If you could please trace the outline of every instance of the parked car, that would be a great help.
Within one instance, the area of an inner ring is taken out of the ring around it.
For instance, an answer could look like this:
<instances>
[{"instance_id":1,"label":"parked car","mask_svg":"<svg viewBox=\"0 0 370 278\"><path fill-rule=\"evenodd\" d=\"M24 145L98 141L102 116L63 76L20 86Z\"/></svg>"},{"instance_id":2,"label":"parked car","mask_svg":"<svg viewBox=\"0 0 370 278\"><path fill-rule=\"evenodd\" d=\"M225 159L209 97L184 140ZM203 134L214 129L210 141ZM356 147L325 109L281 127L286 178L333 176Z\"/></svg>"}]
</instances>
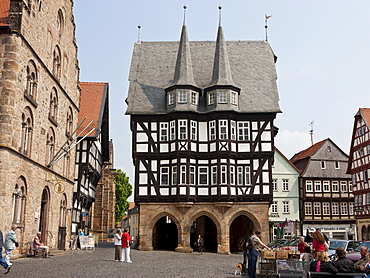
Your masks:
<instances>
[{"instance_id":1,"label":"parked car","mask_svg":"<svg viewBox=\"0 0 370 278\"><path fill-rule=\"evenodd\" d=\"M289 239L274 239L274 240L270 242L267 246L273 249L280 247L280 246L285 244L288 240Z\"/></svg>"},{"instance_id":2,"label":"parked car","mask_svg":"<svg viewBox=\"0 0 370 278\"><path fill-rule=\"evenodd\" d=\"M364 241L358 246L356 250L352 252L348 252L346 256L347 258L356 262L361 258L360 250L362 246L366 246L370 251L370 241Z\"/></svg>"},{"instance_id":3,"label":"parked car","mask_svg":"<svg viewBox=\"0 0 370 278\"><path fill-rule=\"evenodd\" d=\"M279 246L279 248L285 250L289 250L298 251L298 244L300 240L300 236L295 236L293 237L283 244Z\"/></svg>"},{"instance_id":4,"label":"parked car","mask_svg":"<svg viewBox=\"0 0 370 278\"><path fill-rule=\"evenodd\" d=\"M330 244L328 254L329 256L335 254L335 249L339 247L343 248L347 253L350 252L354 251L360 246L361 242L362 241L346 240L330 240Z\"/></svg>"}]
</instances>

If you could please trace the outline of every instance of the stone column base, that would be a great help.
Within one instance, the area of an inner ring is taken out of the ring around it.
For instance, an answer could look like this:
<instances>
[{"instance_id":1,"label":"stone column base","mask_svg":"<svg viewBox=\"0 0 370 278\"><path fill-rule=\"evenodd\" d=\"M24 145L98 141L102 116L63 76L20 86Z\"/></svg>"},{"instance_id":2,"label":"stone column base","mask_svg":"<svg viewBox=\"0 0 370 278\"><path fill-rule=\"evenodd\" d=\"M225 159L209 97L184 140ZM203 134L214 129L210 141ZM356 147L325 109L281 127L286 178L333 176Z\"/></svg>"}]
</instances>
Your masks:
<instances>
[{"instance_id":1,"label":"stone column base","mask_svg":"<svg viewBox=\"0 0 370 278\"><path fill-rule=\"evenodd\" d=\"M189 247L184 247L180 246L176 248L175 249L176 252L188 253L192 253L193 251L193 249Z\"/></svg>"},{"instance_id":2,"label":"stone column base","mask_svg":"<svg viewBox=\"0 0 370 278\"><path fill-rule=\"evenodd\" d=\"M143 251L153 251L153 247L139 247L138 250Z\"/></svg>"}]
</instances>

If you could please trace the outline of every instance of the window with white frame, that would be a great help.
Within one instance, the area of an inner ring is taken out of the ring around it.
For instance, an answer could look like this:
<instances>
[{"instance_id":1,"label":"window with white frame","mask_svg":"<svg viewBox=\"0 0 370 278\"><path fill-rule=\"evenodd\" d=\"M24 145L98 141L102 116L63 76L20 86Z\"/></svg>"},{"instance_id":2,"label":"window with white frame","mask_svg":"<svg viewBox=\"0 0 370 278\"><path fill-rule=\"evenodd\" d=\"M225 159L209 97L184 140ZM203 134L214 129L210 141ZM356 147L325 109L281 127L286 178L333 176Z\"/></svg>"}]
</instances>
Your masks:
<instances>
[{"instance_id":1,"label":"window with white frame","mask_svg":"<svg viewBox=\"0 0 370 278\"><path fill-rule=\"evenodd\" d=\"M228 166L224 165L219 166L221 167L221 184L227 184L227 167Z\"/></svg>"},{"instance_id":2,"label":"window with white frame","mask_svg":"<svg viewBox=\"0 0 370 278\"><path fill-rule=\"evenodd\" d=\"M22 178L18 178L17 182L14 189L13 196L13 208L12 223L15 224L19 224L24 223L25 212L26 196L26 183L24 179Z\"/></svg>"},{"instance_id":3,"label":"window with white frame","mask_svg":"<svg viewBox=\"0 0 370 278\"><path fill-rule=\"evenodd\" d=\"M218 184L217 183L217 166L213 166L211 167L212 175L212 185Z\"/></svg>"},{"instance_id":4,"label":"window with white frame","mask_svg":"<svg viewBox=\"0 0 370 278\"><path fill-rule=\"evenodd\" d=\"M218 94L218 102L221 103L227 103L227 92L225 91L219 91Z\"/></svg>"},{"instance_id":5,"label":"window with white frame","mask_svg":"<svg viewBox=\"0 0 370 278\"><path fill-rule=\"evenodd\" d=\"M180 168L180 184L186 184L186 167L185 165L181 165Z\"/></svg>"},{"instance_id":6,"label":"window with white frame","mask_svg":"<svg viewBox=\"0 0 370 278\"><path fill-rule=\"evenodd\" d=\"M340 165L339 161L335 161L334 163L335 165L335 169L340 169Z\"/></svg>"},{"instance_id":7,"label":"window with white frame","mask_svg":"<svg viewBox=\"0 0 370 278\"><path fill-rule=\"evenodd\" d=\"M191 93L191 104L196 105L197 105L198 101L198 93L193 91Z\"/></svg>"},{"instance_id":8,"label":"window with white frame","mask_svg":"<svg viewBox=\"0 0 370 278\"><path fill-rule=\"evenodd\" d=\"M179 91L178 94L178 103L186 103L187 101L187 92L185 91Z\"/></svg>"},{"instance_id":9,"label":"window with white frame","mask_svg":"<svg viewBox=\"0 0 370 278\"><path fill-rule=\"evenodd\" d=\"M215 121L210 121L209 124L209 129L210 139L211 141L216 140L216 132Z\"/></svg>"},{"instance_id":10,"label":"window with white frame","mask_svg":"<svg viewBox=\"0 0 370 278\"><path fill-rule=\"evenodd\" d=\"M187 120L179 120L178 123L179 127L178 125L179 132L178 130L179 134L179 139L182 140L186 140L187 138Z\"/></svg>"},{"instance_id":11,"label":"window with white frame","mask_svg":"<svg viewBox=\"0 0 370 278\"><path fill-rule=\"evenodd\" d=\"M190 185L195 185L195 166L190 166Z\"/></svg>"},{"instance_id":12,"label":"window with white frame","mask_svg":"<svg viewBox=\"0 0 370 278\"><path fill-rule=\"evenodd\" d=\"M219 120L219 137L221 140L225 140L228 139L227 133L228 129L228 127L227 120Z\"/></svg>"},{"instance_id":13,"label":"window with white frame","mask_svg":"<svg viewBox=\"0 0 370 278\"><path fill-rule=\"evenodd\" d=\"M347 215L348 213L348 208L347 203L341 203L341 215Z\"/></svg>"},{"instance_id":14,"label":"window with white frame","mask_svg":"<svg viewBox=\"0 0 370 278\"><path fill-rule=\"evenodd\" d=\"M250 173L250 168L249 166L245 166L245 178L244 183L245 185L249 185L251 184Z\"/></svg>"},{"instance_id":15,"label":"window with white frame","mask_svg":"<svg viewBox=\"0 0 370 278\"><path fill-rule=\"evenodd\" d=\"M215 102L215 94L214 92L210 92L209 94L208 92L208 105L213 105Z\"/></svg>"},{"instance_id":16,"label":"window with white frame","mask_svg":"<svg viewBox=\"0 0 370 278\"><path fill-rule=\"evenodd\" d=\"M347 192L347 182L346 181L342 181L340 182L341 186L341 192Z\"/></svg>"},{"instance_id":17,"label":"window with white frame","mask_svg":"<svg viewBox=\"0 0 370 278\"><path fill-rule=\"evenodd\" d=\"M175 132L175 121L171 121L170 124L170 140L175 140L176 137Z\"/></svg>"},{"instance_id":18,"label":"window with white frame","mask_svg":"<svg viewBox=\"0 0 370 278\"><path fill-rule=\"evenodd\" d=\"M277 183L277 179L273 179L272 182L272 189L273 191L277 191L278 189Z\"/></svg>"},{"instance_id":19,"label":"window with white frame","mask_svg":"<svg viewBox=\"0 0 370 278\"><path fill-rule=\"evenodd\" d=\"M350 180L348 183L348 191L351 192L353 191L352 184L352 183Z\"/></svg>"},{"instance_id":20,"label":"window with white frame","mask_svg":"<svg viewBox=\"0 0 370 278\"><path fill-rule=\"evenodd\" d=\"M332 181L332 191L334 192L338 192L339 190L339 188L338 181Z\"/></svg>"},{"instance_id":21,"label":"window with white frame","mask_svg":"<svg viewBox=\"0 0 370 278\"><path fill-rule=\"evenodd\" d=\"M282 182L282 190L285 191L289 191L289 180L287 179L283 179Z\"/></svg>"},{"instance_id":22,"label":"window with white frame","mask_svg":"<svg viewBox=\"0 0 370 278\"><path fill-rule=\"evenodd\" d=\"M243 185L243 166L238 166L237 169L237 185Z\"/></svg>"},{"instance_id":23,"label":"window with white frame","mask_svg":"<svg viewBox=\"0 0 370 278\"><path fill-rule=\"evenodd\" d=\"M173 166L172 169L172 185L176 185L178 184L177 179L177 166Z\"/></svg>"},{"instance_id":24,"label":"window with white frame","mask_svg":"<svg viewBox=\"0 0 370 278\"><path fill-rule=\"evenodd\" d=\"M230 183L231 185L235 185L235 166L230 166Z\"/></svg>"},{"instance_id":25,"label":"window with white frame","mask_svg":"<svg viewBox=\"0 0 370 278\"><path fill-rule=\"evenodd\" d=\"M231 127L231 140L236 140L236 123L235 121L231 121L230 123Z\"/></svg>"},{"instance_id":26,"label":"window with white frame","mask_svg":"<svg viewBox=\"0 0 370 278\"><path fill-rule=\"evenodd\" d=\"M163 185L168 185L169 183L169 168L167 167L161 167L160 174L160 180L161 178L160 184Z\"/></svg>"},{"instance_id":27,"label":"window with white frame","mask_svg":"<svg viewBox=\"0 0 370 278\"><path fill-rule=\"evenodd\" d=\"M306 181L306 192L312 192L313 191L312 186L312 181Z\"/></svg>"},{"instance_id":28,"label":"window with white frame","mask_svg":"<svg viewBox=\"0 0 370 278\"><path fill-rule=\"evenodd\" d=\"M198 171L199 171L198 174L198 180L200 185L208 185L208 167L204 166L199 166Z\"/></svg>"},{"instance_id":29,"label":"window with white frame","mask_svg":"<svg viewBox=\"0 0 370 278\"><path fill-rule=\"evenodd\" d=\"M248 141L249 139L249 122L238 122L238 141Z\"/></svg>"},{"instance_id":30,"label":"window with white frame","mask_svg":"<svg viewBox=\"0 0 370 278\"><path fill-rule=\"evenodd\" d=\"M282 202L283 206L283 213L289 213L289 201L284 201Z\"/></svg>"},{"instance_id":31,"label":"window with white frame","mask_svg":"<svg viewBox=\"0 0 370 278\"><path fill-rule=\"evenodd\" d=\"M277 202L275 201L273 201L271 205L271 213L278 213L278 209Z\"/></svg>"},{"instance_id":32,"label":"window with white frame","mask_svg":"<svg viewBox=\"0 0 370 278\"><path fill-rule=\"evenodd\" d=\"M314 215L320 215L321 213L321 203L315 202L314 205Z\"/></svg>"},{"instance_id":33,"label":"window with white frame","mask_svg":"<svg viewBox=\"0 0 370 278\"><path fill-rule=\"evenodd\" d=\"M362 148L360 149L359 150L359 156L362 157L364 156L364 149Z\"/></svg>"},{"instance_id":34,"label":"window with white frame","mask_svg":"<svg viewBox=\"0 0 370 278\"><path fill-rule=\"evenodd\" d=\"M349 214L352 215L354 214L354 203L349 203Z\"/></svg>"},{"instance_id":35,"label":"window with white frame","mask_svg":"<svg viewBox=\"0 0 370 278\"><path fill-rule=\"evenodd\" d=\"M197 122L195 121L191 121L191 140L197 140Z\"/></svg>"},{"instance_id":36,"label":"window with white frame","mask_svg":"<svg viewBox=\"0 0 370 278\"><path fill-rule=\"evenodd\" d=\"M233 105L237 105L238 103L238 94L234 92L231 92L231 104Z\"/></svg>"},{"instance_id":37,"label":"window with white frame","mask_svg":"<svg viewBox=\"0 0 370 278\"><path fill-rule=\"evenodd\" d=\"M321 169L326 169L326 162L325 161L321 161Z\"/></svg>"},{"instance_id":38,"label":"window with white frame","mask_svg":"<svg viewBox=\"0 0 370 278\"><path fill-rule=\"evenodd\" d=\"M330 204L328 203L323 203L323 215L330 215Z\"/></svg>"},{"instance_id":39,"label":"window with white frame","mask_svg":"<svg viewBox=\"0 0 370 278\"><path fill-rule=\"evenodd\" d=\"M363 179L366 184L368 181L368 174L367 170L364 170L363 173Z\"/></svg>"},{"instance_id":40,"label":"window with white frame","mask_svg":"<svg viewBox=\"0 0 370 278\"><path fill-rule=\"evenodd\" d=\"M330 182L328 181L323 181L323 191L326 192L330 192Z\"/></svg>"},{"instance_id":41,"label":"window with white frame","mask_svg":"<svg viewBox=\"0 0 370 278\"><path fill-rule=\"evenodd\" d=\"M321 192L321 181L316 181L314 182L315 186L315 192Z\"/></svg>"},{"instance_id":42,"label":"window with white frame","mask_svg":"<svg viewBox=\"0 0 370 278\"><path fill-rule=\"evenodd\" d=\"M305 215L312 215L312 203L308 202L305 202Z\"/></svg>"},{"instance_id":43,"label":"window with white frame","mask_svg":"<svg viewBox=\"0 0 370 278\"><path fill-rule=\"evenodd\" d=\"M168 123L160 123L160 141L167 141L168 139Z\"/></svg>"},{"instance_id":44,"label":"window with white frame","mask_svg":"<svg viewBox=\"0 0 370 278\"><path fill-rule=\"evenodd\" d=\"M332 203L332 214L335 215L339 215L339 208L338 203Z\"/></svg>"},{"instance_id":45,"label":"window with white frame","mask_svg":"<svg viewBox=\"0 0 370 278\"><path fill-rule=\"evenodd\" d=\"M168 92L168 103L169 105L173 105L174 103L174 92L170 92L169 94Z\"/></svg>"}]
</instances>

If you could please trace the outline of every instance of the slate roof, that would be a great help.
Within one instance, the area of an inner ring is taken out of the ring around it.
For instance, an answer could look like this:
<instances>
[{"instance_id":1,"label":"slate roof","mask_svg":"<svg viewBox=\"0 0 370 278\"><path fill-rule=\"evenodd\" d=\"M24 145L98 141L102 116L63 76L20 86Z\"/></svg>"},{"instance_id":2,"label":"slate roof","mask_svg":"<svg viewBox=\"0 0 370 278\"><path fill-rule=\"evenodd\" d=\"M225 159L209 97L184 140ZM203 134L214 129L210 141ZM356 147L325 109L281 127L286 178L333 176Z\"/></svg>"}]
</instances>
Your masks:
<instances>
[{"instance_id":1,"label":"slate roof","mask_svg":"<svg viewBox=\"0 0 370 278\"><path fill-rule=\"evenodd\" d=\"M108 92L108 83L82 82L80 84L81 89L81 93L80 110L78 122L81 123L84 117L86 117L85 122L78 128L77 134L81 133L84 128L93 120L95 121L80 135L82 136L86 135L91 129L96 128L96 130L89 134L90 138L91 136L95 137L99 134L102 122L104 107Z\"/></svg>"},{"instance_id":2,"label":"slate roof","mask_svg":"<svg viewBox=\"0 0 370 278\"><path fill-rule=\"evenodd\" d=\"M0 0L0 26L9 26L8 21L10 6L10 0Z\"/></svg>"},{"instance_id":3,"label":"slate roof","mask_svg":"<svg viewBox=\"0 0 370 278\"><path fill-rule=\"evenodd\" d=\"M232 80L235 86L241 89L239 100L239 112L246 113L274 113L281 112L279 105L279 99L276 81L277 77L275 65L276 58L268 42L262 41L225 41ZM179 45L179 42L137 42L134 47L129 77L130 84L127 101L128 105L126 114L168 114L166 103L166 94L164 89L169 87L173 81ZM193 41L188 43L191 55L195 83L199 88L206 89L212 82L216 42L212 41ZM200 105L196 113L207 113Z\"/></svg>"}]
</instances>

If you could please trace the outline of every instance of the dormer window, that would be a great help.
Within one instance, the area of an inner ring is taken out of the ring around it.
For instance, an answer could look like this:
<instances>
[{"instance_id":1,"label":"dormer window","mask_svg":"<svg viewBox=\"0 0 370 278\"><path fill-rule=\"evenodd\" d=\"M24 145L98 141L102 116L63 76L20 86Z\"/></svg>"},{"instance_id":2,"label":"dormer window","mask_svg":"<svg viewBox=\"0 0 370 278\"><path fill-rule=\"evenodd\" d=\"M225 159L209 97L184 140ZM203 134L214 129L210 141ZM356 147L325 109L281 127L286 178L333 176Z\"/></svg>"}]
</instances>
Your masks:
<instances>
[{"instance_id":1,"label":"dormer window","mask_svg":"<svg viewBox=\"0 0 370 278\"><path fill-rule=\"evenodd\" d=\"M326 169L326 165L325 161L321 161L321 169Z\"/></svg>"},{"instance_id":2,"label":"dormer window","mask_svg":"<svg viewBox=\"0 0 370 278\"><path fill-rule=\"evenodd\" d=\"M187 92L185 91L179 91L178 94L178 103L186 103L187 101Z\"/></svg>"},{"instance_id":3,"label":"dormer window","mask_svg":"<svg viewBox=\"0 0 370 278\"><path fill-rule=\"evenodd\" d=\"M173 105L174 103L174 93L172 92L168 94L168 105Z\"/></svg>"},{"instance_id":4,"label":"dormer window","mask_svg":"<svg viewBox=\"0 0 370 278\"><path fill-rule=\"evenodd\" d=\"M234 92L231 92L231 104L234 105L238 105L238 94Z\"/></svg>"},{"instance_id":5,"label":"dormer window","mask_svg":"<svg viewBox=\"0 0 370 278\"><path fill-rule=\"evenodd\" d=\"M216 93L212 92L208 94L208 105L213 105L215 102L215 94Z\"/></svg>"},{"instance_id":6,"label":"dormer window","mask_svg":"<svg viewBox=\"0 0 370 278\"><path fill-rule=\"evenodd\" d=\"M191 104L196 105L198 104L198 94L195 92L191 92Z\"/></svg>"},{"instance_id":7,"label":"dormer window","mask_svg":"<svg viewBox=\"0 0 370 278\"><path fill-rule=\"evenodd\" d=\"M225 91L222 91L218 92L218 103L227 103L227 92Z\"/></svg>"}]
</instances>

